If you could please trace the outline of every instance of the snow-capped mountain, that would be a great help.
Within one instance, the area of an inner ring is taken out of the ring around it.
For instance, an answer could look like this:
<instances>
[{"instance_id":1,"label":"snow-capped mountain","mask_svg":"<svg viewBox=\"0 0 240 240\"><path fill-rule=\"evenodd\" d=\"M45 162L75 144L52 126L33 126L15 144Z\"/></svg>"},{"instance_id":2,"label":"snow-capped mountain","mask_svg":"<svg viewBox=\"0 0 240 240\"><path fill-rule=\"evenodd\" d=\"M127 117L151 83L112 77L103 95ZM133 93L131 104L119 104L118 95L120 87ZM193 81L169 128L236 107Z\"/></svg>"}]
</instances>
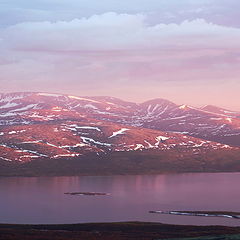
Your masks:
<instances>
[{"instance_id":1,"label":"snow-capped mountain","mask_svg":"<svg viewBox=\"0 0 240 240\"><path fill-rule=\"evenodd\" d=\"M210 109L200 109L184 105L180 106L163 99L156 99L140 104L123 101L119 99L110 97L84 97L45 93L13 93L0 95L0 175L41 175L90 174L131 173L169 171L215 171L226 170L233 171L240 170L239 161L240 156L239 139L240 131L239 118L238 113L229 115L228 111L224 112L217 112ZM232 141L233 144L226 144Z\"/></svg>"},{"instance_id":2,"label":"snow-capped mountain","mask_svg":"<svg viewBox=\"0 0 240 240\"><path fill-rule=\"evenodd\" d=\"M93 119L137 127L154 129L164 131L176 132L207 140L214 141L235 146L240 146L240 113L227 110L211 106L206 106L203 108L197 108L185 105L180 106L164 99L158 99L152 100L139 104L123 101L119 99L111 97L84 97L44 93L14 93L10 94L0 94L0 125L4 126L8 125L25 124L69 120L84 120Z\"/></svg>"},{"instance_id":3,"label":"snow-capped mountain","mask_svg":"<svg viewBox=\"0 0 240 240\"><path fill-rule=\"evenodd\" d=\"M148 128L158 129L160 130L167 131L180 132L191 136L232 145L240 146L240 119L237 114L234 116L227 113L218 113L204 110L185 105L181 105L183 106L170 107L163 113L160 115L156 114L156 117L154 116L146 121L142 122L141 126Z\"/></svg>"}]
</instances>

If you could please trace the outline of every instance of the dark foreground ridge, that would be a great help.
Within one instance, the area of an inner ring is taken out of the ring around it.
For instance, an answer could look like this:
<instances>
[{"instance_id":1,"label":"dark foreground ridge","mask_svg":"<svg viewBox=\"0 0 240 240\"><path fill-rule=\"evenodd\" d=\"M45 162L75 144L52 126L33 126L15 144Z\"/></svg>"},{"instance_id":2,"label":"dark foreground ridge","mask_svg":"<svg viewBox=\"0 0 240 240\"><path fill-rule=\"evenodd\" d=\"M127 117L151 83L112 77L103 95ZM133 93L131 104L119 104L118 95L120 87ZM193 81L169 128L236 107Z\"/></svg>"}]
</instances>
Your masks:
<instances>
[{"instance_id":1,"label":"dark foreground ridge","mask_svg":"<svg viewBox=\"0 0 240 240\"><path fill-rule=\"evenodd\" d=\"M186 239L191 238L215 240L216 239L240 239L240 227L214 226L196 226L172 225L157 223L135 222L122 222L118 223L100 223L78 224L56 225L24 225L0 224L0 240L20 240L18 239L26 240L61 240L65 239L72 240L82 239L87 240L141 240L174 239Z\"/></svg>"}]
</instances>

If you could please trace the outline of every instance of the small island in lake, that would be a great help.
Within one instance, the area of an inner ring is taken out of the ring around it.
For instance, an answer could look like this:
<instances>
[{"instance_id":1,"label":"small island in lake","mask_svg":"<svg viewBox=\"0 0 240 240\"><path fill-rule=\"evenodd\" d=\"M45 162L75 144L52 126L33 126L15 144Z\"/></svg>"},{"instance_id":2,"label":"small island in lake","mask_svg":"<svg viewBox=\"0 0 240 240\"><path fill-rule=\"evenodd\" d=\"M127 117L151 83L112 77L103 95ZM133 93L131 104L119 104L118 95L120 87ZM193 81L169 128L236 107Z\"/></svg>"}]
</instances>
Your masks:
<instances>
[{"instance_id":1,"label":"small island in lake","mask_svg":"<svg viewBox=\"0 0 240 240\"><path fill-rule=\"evenodd\" d=\"M193 216L213 217L222 217L229 218L240 219L240 212L236 212L220 211L149 211L149 213L166 214L176 215Z\"/></svg>"},{"instance_id":2,"label":"small island in lake","mask_svg":"<svg viewBox=\"0 0 240 240\"><path fill-rule=\"evenodd\" d=\"M67 192L63 194L70 195L76 195L85 196L83 195L90 196L102 196L111 195L108 193L94 192Z\"/></svg>"}]
</instances>

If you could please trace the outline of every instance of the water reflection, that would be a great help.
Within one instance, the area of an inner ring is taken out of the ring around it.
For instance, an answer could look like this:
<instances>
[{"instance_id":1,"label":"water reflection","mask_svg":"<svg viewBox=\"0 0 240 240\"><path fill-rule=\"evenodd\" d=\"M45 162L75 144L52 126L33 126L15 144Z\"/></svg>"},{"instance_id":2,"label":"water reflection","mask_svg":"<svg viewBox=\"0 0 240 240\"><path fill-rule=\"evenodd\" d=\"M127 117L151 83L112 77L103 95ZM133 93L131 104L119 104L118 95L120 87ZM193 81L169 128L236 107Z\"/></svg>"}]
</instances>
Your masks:
<instances>
[{"instance_id":1,"label":"water reflection","mask_svg":"<svg viewBox=\"0 0 240 240\"><path fill-rule=\"evenodd\" d=\"M181 174L132 176L78 177L52 177L30 178L0 178L0 205L1 209L0 222L11 223L66 223L89 222L118 221L156 221L168 223L189 224L212 224L239 225L240 221L229 219L194 217L189 217L149 214L148 210L215 210L240 211L239 201L240 195L237 184L240 179L240 174L236 173L226 174L206 174ZM76 196L64 195L64 192L77 192L79 191L86 192L91 191L112 193L110 196Z\"/></svg>"}]
</instances>

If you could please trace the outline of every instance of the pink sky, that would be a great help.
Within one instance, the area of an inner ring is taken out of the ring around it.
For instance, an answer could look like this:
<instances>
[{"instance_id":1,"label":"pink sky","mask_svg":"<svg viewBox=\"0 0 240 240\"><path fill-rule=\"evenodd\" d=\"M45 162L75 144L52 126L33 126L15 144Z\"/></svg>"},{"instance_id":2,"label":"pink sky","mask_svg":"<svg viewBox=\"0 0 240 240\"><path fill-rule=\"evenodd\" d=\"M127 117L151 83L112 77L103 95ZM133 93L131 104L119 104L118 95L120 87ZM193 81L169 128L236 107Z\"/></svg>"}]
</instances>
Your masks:
<instances>
[{"instance_id":1,"label":"pink sky","mask_svg":"<svg viewBox=\"0 0 240 240\"><path fill-rule=\"evenodd\" d=\"M0 13L4 17L0 27L0 74L1 92L26 91L41 91L72 94L85 96L104 95L113 96L132 101L140 102L154 98L165 98L180 104L184 103L199 106L211 104L233 109L240 110L240 80L240 24L234 8L240 7L239 2L232 0L226 1L204 0L183 0L180 5L176 0L145 1L141 0L138 7L125 1L118 5L114 4L114 0L103 1L101 6L93 0L88 3L80 3L74 0L70 0L66 6L66 0L61 0L57 8L54 0L37 1L33 3L22 0L20 6L18 1L11 0L8 4L0 4Z\"/></svg>"}]
</instances>

